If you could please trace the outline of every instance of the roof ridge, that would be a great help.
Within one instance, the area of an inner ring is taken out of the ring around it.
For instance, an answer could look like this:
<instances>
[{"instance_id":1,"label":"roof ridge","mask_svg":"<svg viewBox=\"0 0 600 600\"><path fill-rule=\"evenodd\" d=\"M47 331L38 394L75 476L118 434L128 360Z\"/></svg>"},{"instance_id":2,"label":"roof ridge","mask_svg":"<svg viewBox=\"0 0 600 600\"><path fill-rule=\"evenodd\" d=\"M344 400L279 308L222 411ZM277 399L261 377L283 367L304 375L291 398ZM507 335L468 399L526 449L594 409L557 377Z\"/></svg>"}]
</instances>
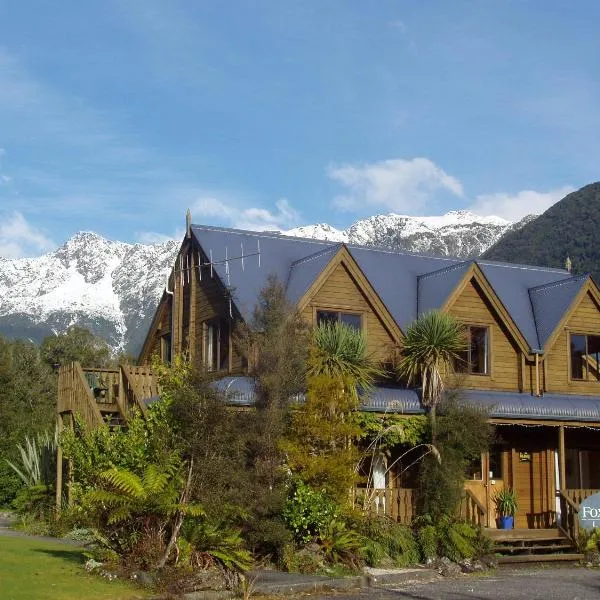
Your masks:
<instances>
[{"instance_id":1,"label":"roof ridge","mask_svg":"<svg viewBox=\"0 0 600 600\"><path fill-rule=\"evenodd\" d=\"M551 282L528 288L529 294L533 293L550 290L550 289L585 280L589 277L589 274L582 274L584 275L579 275L568 277L559 281Z\"/></svg>"},{"instance_id":2,"label":"roof ridge","mask_svg":"<svg viewBox=\"0 0 600 600\"><path fill-rule=\"evenodd\" d=\"M476 261L472 259L467 260L453 264L438 270L428 272L417 276L418 281L426 278L444 274L471 264L476 263Z\"/></svg>"},{"instance_id":3,"label":"roof ridge","mask_svg":"<svg viewBox=\"0 0 600 600\"><path fill-rule=\"evenodd\" d=\"M195 228L213 231L258 237L264 237L272 239L279 239L296 240L317 245L323 245L330 247L345 243L349 249L369 250L368 251L399 256L406 256L436 260L455 263L457 262L462 263L470 261L474 261L481 265L494 266L505 268L539 271L561 273L559 272L569 273L564 269L514 263L509 263L501 261L486 260L482 260L478 258L462 259L456 256L442 256L425 253L413 252L405 250L395 250L359 244L352 244L348 243L289 235L278 231L258 231L207 225L196 224L192 224L192 229Z\"/></svg>"},{"instance_id":4,"label":"roof ridge","mask_svg":"<svg viewBox=\"0 0 600 600\"><path fill-rule=\"evenodd\" d=\"M307 238L299 236L293 236L284 234L278 231L273 230L259 231L208 225L192 224L191 228L203 229L218 232L228 233L258 237L263 237L273 239L281 239L281 238L306 242L315 244L316 245L323 245L330 247L340 243L328 240L324 240L315 238Z\"/></svg>"},{"instance_id":5,"label":"roof ridge","mask_svg":"<svg viewBox=\"0 0 600 600\"><path fill-rule=\"evenodd\" d=\"M514 269L518 269L534 271L540 271L552 273L562 273L569 274L565 269L554 267L546 267L538 265L530 265L518 263L510 263L503 261L495 261L484 259L475 259L478 264L488 266L495 266Z\"/></svg>"},{"instance_id":6,"label":"roof ridge","mask_svg":"<svg viewBox=\"0 0 600 600\"><path fill-rule=\"evenodd\" d=\"M314 253L301 258L296 260L291 263L290 270L295 267L309 261L314 260L328 253L337 252L344 244L341 242L334 245L329 246Z\"/></svg>"}]
</instances>

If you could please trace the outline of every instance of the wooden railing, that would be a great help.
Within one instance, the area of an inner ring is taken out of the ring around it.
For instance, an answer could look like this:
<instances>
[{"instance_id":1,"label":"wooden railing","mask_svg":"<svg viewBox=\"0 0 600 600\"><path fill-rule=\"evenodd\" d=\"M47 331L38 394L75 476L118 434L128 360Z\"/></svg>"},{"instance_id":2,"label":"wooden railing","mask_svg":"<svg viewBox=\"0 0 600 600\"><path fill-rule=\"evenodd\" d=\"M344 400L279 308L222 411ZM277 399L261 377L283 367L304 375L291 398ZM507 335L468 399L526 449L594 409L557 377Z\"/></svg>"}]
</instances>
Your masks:
<instances>
[{"instance_id":1,"label":"wooden railing","mask_svg":"<svg viewBox=\"0 0 600 600\"><path fill-rule=\"evenodd\" d=\"M75 414L80 414L84 421L92 426L97 426L103 423L102 416L92 390L80 364L76 362L61 367L59 371L59 377L58 412L61 413L69 412Z\"/></svg>"},{"instance_id":2,"label":"wooden railing","mask_svg":"<svg viewBox=\"0 0 600 600\"><path fill-rule=\"evenodd\" d=\"M404 488L389 488L385 489L363 488L355 488L355 505L372 514L389 517L403 524L410 524L416 514L416 490Z\"/></svg>"},{"instance_id":3,"label":"wooden railing","mask_svg":"<svg viewBox=\"0 0 600 600\"><path fill-rule=\"evenodd\" d=\"M134 407L145 416L147 411L144 400L160 395L160 388L150 368L125 365L112 369L103 369L83 368L77 362L59 368L59 389L57 409L59 413L78 413L90 426L97 426L103 422L102 411L114 413L117 409L122 420L126 421L129 414Z\"/></svg>"},{"instance_id":4,"label":"wooden railing","mask_svg":"<svg viewBox=\"0 0 600 600\"><path fill-rule=\"evenodd\" d=\"M476 526L485 527L487 526L487 509L479 500L471 490L465 488L460 508L460 515L462 518Z\"/></svg>"},{"instance_id":5,"label":"wooden railing","mask_svg":"<svg viewBox=\"0 0 600 600\"><path fill-rule=\"evenodd\" d=\"M560 503L561 516L560 521L560 528L574 541L578 540L580 530L579 519L579 509L580 505L587 497L600 492L600 489L565 489L558 492Z\"/></svg>"}]
</instances>

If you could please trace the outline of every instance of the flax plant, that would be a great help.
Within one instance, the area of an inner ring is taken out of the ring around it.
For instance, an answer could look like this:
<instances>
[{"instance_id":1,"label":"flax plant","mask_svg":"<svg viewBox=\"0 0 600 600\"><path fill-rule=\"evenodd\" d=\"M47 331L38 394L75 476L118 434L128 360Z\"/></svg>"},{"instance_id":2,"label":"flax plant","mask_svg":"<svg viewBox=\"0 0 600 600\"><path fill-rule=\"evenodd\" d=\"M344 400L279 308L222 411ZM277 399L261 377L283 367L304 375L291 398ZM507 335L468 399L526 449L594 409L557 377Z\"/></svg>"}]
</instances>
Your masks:
<instances>
[{"instance_id":1,"label":"flax plant","mask_svg":"<svg viewBox=\"0 0 600 600\"><path fill-rule=\"evenodd\" d=\"M432 311L421 316L408 327L402 350L403 356L398 367L399 375L407 380L409 384L416 383L420 380L422 387L422 403L429 410L432 433L432 441L435 445L436 429L436 409L444 393L444 384L443 375L449 371L453 361L461 359L460 354L467 349L466 331L464 325L450 314L437 311Z\"/></svg>"},{"instance_id":2,"label":"flax plant","mask_svg":"<svg viewBox=\"0 0 600 600\"><path fill-rule=\"evenodd\" d=\"M355 400L359 399L357 388L367 391L371 389L376 379L384 375L383 371L367 353L367 347L366 338L363 332L340 322L333 323L322 323L315 329L313 346L308 364L308 377L325 376L338 381L351 383L349 391Z\"/></svg>"}]
</instances>

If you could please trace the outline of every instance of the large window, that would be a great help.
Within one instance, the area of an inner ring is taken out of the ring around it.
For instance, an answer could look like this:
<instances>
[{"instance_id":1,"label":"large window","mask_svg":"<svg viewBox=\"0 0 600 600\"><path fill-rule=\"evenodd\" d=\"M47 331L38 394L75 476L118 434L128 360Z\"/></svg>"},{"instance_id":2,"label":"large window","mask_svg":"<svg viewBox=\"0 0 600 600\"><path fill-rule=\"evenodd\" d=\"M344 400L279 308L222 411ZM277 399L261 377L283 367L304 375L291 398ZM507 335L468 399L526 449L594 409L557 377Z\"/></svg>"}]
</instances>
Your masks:
<instances>
[{"instance_id":1,"label":"large window","mask_svg":"<svg viewBox=\"0 0 600 600\"><path fill-rule=\"evenodd\" d=\"M573 380L594 381L600 381L600 336L594 335L570 334L570 353L571 377Z\"/></svg>"},{"instance_id":2,"label":"large window","mask_svg":"<svg viewBox=\"0 0 600 600\"><path fill-rule=\"evenodd\" d=\"M457 372L481 375L487 375L489 372L489 329L486 327L466 325L467 335L467 349L459 354L459 356L454 362L454 370Z\"/></svg>"},{"instance_id":3,"label":"large window","mask_svg":"<svg viewBox=\"0 0 600 600\"><path fill-rule=\"evenodd\" d=\"M324 323L329 323L342 322L358 330L361 330L361 314L338 311L324 310L317 310L317 325Z\"/></svg>"},{"instance_id":4,"label":"large window","mask_svg":"<svg viewBox=\"0 0 600 600\"><path fill-rule=\"evenodd\" d=\"M216 319L208 321L204 324L204 363L207 370L212 371L224 370L229 368L229 325L227 321L223 319Z\"/></svg>"}]
</instances>

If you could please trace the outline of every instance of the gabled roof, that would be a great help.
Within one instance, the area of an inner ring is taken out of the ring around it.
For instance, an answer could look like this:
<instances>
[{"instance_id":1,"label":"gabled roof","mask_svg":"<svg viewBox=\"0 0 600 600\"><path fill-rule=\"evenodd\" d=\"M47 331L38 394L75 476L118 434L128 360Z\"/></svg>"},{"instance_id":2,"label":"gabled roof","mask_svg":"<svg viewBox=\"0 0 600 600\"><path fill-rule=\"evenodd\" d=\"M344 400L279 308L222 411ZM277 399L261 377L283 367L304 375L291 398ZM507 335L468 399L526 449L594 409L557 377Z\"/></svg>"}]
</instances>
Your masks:
<instances>
[{"instance_id":1,"label":"gabled roof","mask_svg":"<svg viewBox=\"0 0 600 600\"><path fill-rule=\"evenodd\" d=\"M419 315L423 314L432 310L440 309L446 302L455 288L462 281L473 262L474 261L464 261L466 262L457 263L442 269L425 274L418 277L417 308Z\"/></svg>"},{"instance_id":2,"label":"gabled roof","mask_svg":"<svg viewBox=\"0 0 600 600\"><path fill-rule=\"evenodd\" d=\"M529 293L535 319L540 349L544 349L548 340L558 325L564 315L582 288L588 280L588 275L558 280L560 281L538 286L530 289Z\"/></svg>"},{"instance_id":3,"label":"gabled roof","mask_svg":"<svg viewBox=\"0 0 600 600\"><path fill-rule=\"evenodd\" d=\"M335 244L306 257L293 262L290 268L286 286L286 292L288 300L295 304L303 297L317 278L324 270L342 246L342 244Z\"/></svg>"},{"instance_id":4,"label":"gabled roof","mask_svg":"<svg viewBox=\"0 0 600 600\"><path fill-rule=\"evenodd\" d=\"M315 253L336 245L332 242L289 237L267 232L257 232L206 226L192 225L191 230L194 237L209 259L212 252L215 272L222 282L232 290L234 302L242 317L249 322L261 290L264 286L268 275L274 274L283 283L287 282L292 264ZM248 257L243 260L234 258L243 254ZM257 254L260 249L260 267ZM225 258L229 258L226 265Z\"/></svg>"},{"instance_id":5,"label":"gabled roof","mask_svg":"<svg viewBox=\"0 0 600 600\"><path fill-rule=\"evenodd\" d=\"M497 263L489 261L477 261L480 268L514 321L533 351L541 351L532 305L529 294L529 288L545 285L572 278L570 274L564 270L506 263Z\"/></svg>"},{"instance_id":6,"label":"gabled roof","mask_svg":"<svg viewBox=\"0 0 600 600\"><path fill-rule=\"evenodd\" d=\"M457 258L421 255L407 252L397 252L320 240L293 237L271 232L256 232L208 226L192 225L191 229L193 236L208 258L212 257L215 275L231 290L236 307L244 319L249 320L260 292L271 273L286 284L286 292L291 302L298 303L326 269L342 247L346 249L399 328L404 331L421 313L444 306L470 269L483 276L489 293L495 296L532 352L540 352L554 329L577 294L586 278L572 276L565 270L480 260L466 261Z\"/></svg>"},{"instance_id":7,"label":"gabled roof","mask_svg":"<svg viewBox=\"0 0 600 600\"><path fill-rule=\"evenodd\" d=\"M417 310L418 276L463 262L459 259L448 257L437 257L421 255L405 252L395 252L350 245L348 248L353 257L396 321L401 330L405 331L408 326L418 317Z\"/></svg>"}]
</instances>

